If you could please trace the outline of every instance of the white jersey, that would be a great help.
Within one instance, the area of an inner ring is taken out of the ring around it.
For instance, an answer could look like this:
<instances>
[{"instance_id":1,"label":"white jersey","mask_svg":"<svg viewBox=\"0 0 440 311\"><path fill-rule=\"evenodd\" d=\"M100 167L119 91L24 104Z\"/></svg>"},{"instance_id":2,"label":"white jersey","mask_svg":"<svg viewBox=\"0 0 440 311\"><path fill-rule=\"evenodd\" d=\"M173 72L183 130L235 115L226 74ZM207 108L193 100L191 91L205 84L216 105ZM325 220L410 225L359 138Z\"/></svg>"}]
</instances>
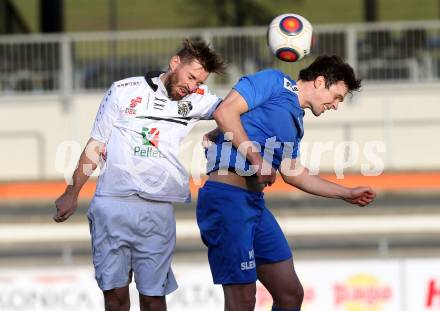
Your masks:
<instances>
[{"instance_id":1,"label":"white jersey","mask_svg":"<svg viewBox=\"0 0 440 311\"><path fill-rule=\"evenodd\" d=\"M174 202L187 202L191 200L189 188L189 177L186 171L178 159L179 147L182 140L189 132L197 121L201 119L210 119L213 112L222 99L208 92L207 86L203 85L195 92L178 101L170 100L158 72L148 74L144 77L135 77L126 79L113 83L100 105L91 134L92 138L106 144L107 152L106 164L99 178L96 191L96 195L113 196L127 196L136 194L146 199L152 200Z\"/></svg>"}]
</instances>

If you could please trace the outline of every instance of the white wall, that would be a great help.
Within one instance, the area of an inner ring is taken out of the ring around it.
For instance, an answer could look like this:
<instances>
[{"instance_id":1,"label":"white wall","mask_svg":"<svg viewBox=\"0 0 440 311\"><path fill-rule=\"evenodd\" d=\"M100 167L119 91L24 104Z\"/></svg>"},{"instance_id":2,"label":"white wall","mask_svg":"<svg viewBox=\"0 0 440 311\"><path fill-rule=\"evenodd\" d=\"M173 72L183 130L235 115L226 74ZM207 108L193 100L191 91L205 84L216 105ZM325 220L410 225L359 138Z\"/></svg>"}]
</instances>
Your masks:
<instances>
[{"instance_id":1,"label":"white wall","mask_svg":"<svg viewBox=\"0 0 440 311\"><path fill-rule=\"evenodd\" d=\"M370 141L382 141L387 151L383 153L373 150L376 156L385 163L385 169L399 170L440 169L440 91L440 85L404 84L406 85L367 86L359 93L345 103L341 104L338 112L329 111L317 119L307 112L305 124L306 134L303 140L302 152L305 162L322 170L334 170L335 163L342 166L343 155L335 154L335 150L342 150L341 142L345 140L343 127L338 125L348 124L352 127L351 140L358 142L359 157L355 157L346 170L359 170L362 164L371 165L373 161L364 154L365 145ZM72 96L69 110L65 110L60 97L36 96L1 98L0 103L0 181L45 178L62 178L63 174L57 171L56 158L57 150L64 141L74 141L77 149L70 162L75 163L78 155L87 140L102 94L85 94ZM204 171L204 160L200 143L202 134L215 126L212 122L202 121L194 129L183 145L181 157L186 166L196 175ZM28 131L39 133L44 139L44 167L38 163L38 143ZM327 143L332 148L325 152L318 163L311 160L317 155L317 142ZM421 122L413 126L397 127L392 124L403 120L411 120ZM379 121L379 125L372 127L359 127L360 122ZM24 133L22 137L12 137L6 133ZM228 90L217 90L218 94L224 96ZM58 166L62 166L69 161L58 161ZM439 120L434 124L427 124L428 120ZM326 123L328 128L316 128Z\"/></svg>"}]
</instances>

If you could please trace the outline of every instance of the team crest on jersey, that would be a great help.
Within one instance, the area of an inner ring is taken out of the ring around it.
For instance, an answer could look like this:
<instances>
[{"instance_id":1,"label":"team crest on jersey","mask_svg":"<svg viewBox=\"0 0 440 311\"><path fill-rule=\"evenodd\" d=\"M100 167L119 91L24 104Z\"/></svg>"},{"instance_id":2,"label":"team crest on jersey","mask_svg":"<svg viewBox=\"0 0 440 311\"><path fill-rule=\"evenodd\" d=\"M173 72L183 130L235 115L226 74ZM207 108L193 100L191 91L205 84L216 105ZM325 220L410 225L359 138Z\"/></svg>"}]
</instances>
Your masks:
<instances>
[{"instance_id":1,"label":"team crest on jersey","mask_svg":"<svg viewBox=\"0 0 440 311\"><path fill-rule=\"evenodd\" d=\"M179 101L177 105L178 105L178 114L184 117L186 117L188 114L192 109L193 108L191 102L189 101Z\"/></svg>"},{"instance_id":2,"label":"team crest on jersey","mask_svg":"<svg viewBox=\"0 0 440 311\"><path fill-rule=\"evenodd\" d=\"M284 88L285 88L290 91L296 94L297 94L298 90L297 86L292 84L293 83L286 78L284 78Z\"/></svg>"}]
</instances>

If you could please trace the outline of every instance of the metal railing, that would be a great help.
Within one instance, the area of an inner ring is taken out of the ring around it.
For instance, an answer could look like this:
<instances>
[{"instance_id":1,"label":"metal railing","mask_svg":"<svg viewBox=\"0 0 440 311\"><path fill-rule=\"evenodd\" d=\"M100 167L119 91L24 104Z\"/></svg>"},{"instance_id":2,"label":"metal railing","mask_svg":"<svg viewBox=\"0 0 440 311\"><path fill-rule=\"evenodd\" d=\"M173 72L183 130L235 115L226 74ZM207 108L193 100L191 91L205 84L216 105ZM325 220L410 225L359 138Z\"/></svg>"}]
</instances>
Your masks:
<instances>
[{"instance_id":1,"label":"metal railing","mask_svg":"<svg viewBox=\"0 0 440 311\"><path fill-rule=\"evenodd\" d=\"M440 21L421 22L330 25L316 25L314 30L316 43L312 49L312 55L297 64L283 63L270 54L266 45L266 27L191 29L93 33L75 33L48 35L26 35L0 36L0 95L51 93L69 96L73 93L107 88L113 81L130 76L141 75L150 70L166 69L169 58L180 46L183 38L192 37L200 37L212 43L213 47L229 62L229 70L225 76L211 79L210 84L231 86L240 75L256 71L268 66L282 69L295 78L299 69L313 60L317 54L338 54L350 62L355 68L361 78L368 82L425 81L440 81Z\"/></svg>"}]
</instances>

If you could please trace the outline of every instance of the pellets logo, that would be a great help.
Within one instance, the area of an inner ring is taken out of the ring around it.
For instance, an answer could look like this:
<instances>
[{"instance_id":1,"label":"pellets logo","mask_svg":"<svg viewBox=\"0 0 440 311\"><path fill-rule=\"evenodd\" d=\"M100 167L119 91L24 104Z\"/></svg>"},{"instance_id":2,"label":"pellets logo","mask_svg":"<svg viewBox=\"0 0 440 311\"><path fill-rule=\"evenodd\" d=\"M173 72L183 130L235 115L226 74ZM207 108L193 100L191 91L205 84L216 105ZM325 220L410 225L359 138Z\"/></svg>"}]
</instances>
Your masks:
<instances>
[{"instance_id":1,"label":"pellets logo","mask_svg":"<svg viewBox=\"0 0 440 311\"><path fill-rule=\"evenodd\" d=\"M148 158L163 158L165 157L159 149L158 150L160 132L158 128L148 128L144 127L142 130L142 146L135 146L133 150L134 152L134 156Z\"/></svg>"},{"instance_id":2,"label":"pellets logo","mask_svg":"<svg viewBox=\"0 0 440 311\"><path fill-rule=\"evenodd\" d=\"M159 144L159 138L160 132L158 128L150 128L152 129L146 128L142 128L142 136L143 140L142 144L146 146L153 146L157 148L158 148Z\"/></svg>"},{"instance_id":3,"label":"pellets logo","mask_svg":"<svg viewBox=\"0 0 440 311\"><path fill-rule=\"evenodd\" d=\"M393 292L391 286L381 284L376 277L368 274L357 274L347 279L346 283L338 284L338 283L334 285L334 305L339 307L343 310L350 311L379 311L384 310L384 304L390 301L393 297Z\"/></svg>"}]
</instances>

